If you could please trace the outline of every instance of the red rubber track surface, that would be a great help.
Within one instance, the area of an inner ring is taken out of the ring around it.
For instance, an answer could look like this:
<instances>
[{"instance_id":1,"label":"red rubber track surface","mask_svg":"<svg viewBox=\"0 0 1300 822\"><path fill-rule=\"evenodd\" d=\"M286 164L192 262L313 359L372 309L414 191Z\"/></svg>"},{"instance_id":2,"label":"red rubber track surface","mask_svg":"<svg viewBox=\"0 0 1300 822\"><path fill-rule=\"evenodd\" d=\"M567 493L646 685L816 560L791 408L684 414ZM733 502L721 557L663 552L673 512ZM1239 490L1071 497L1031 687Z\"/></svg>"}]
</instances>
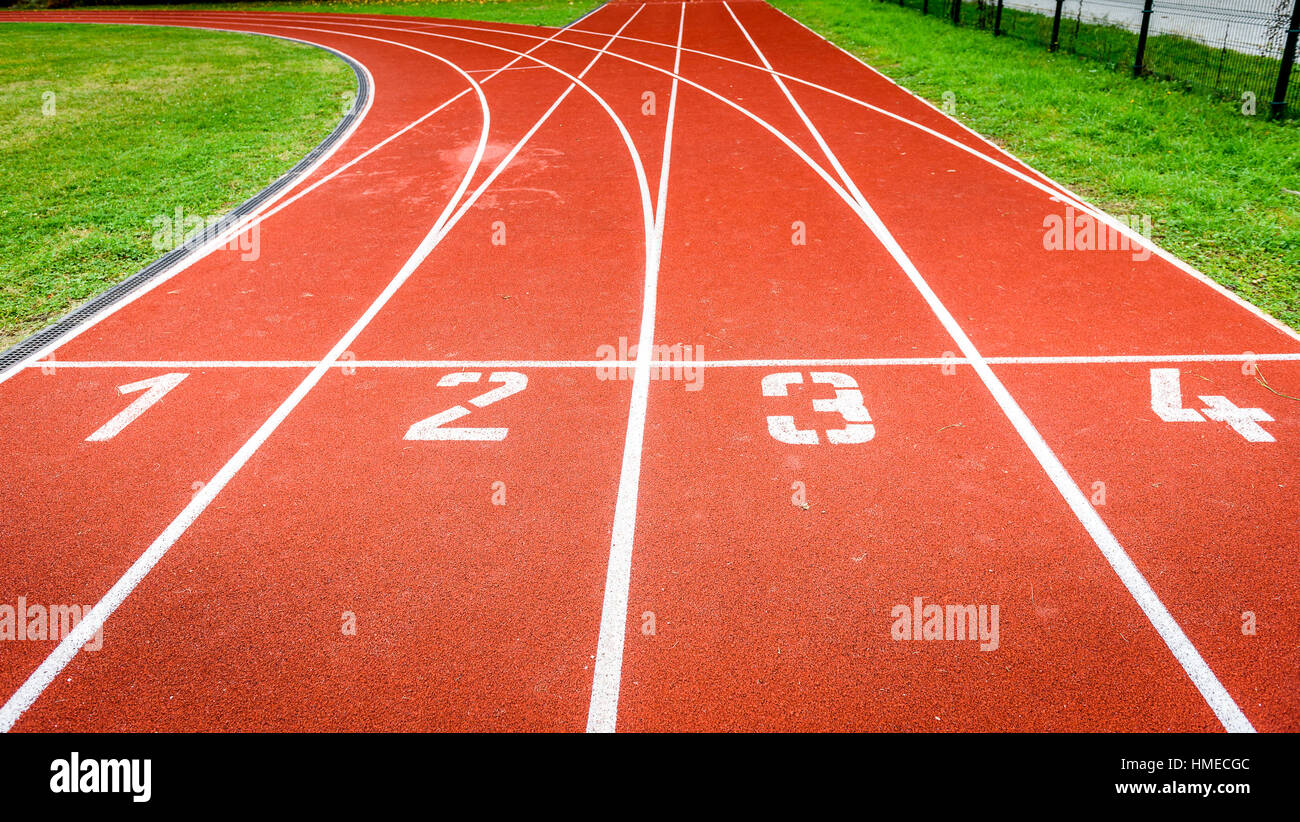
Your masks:
<instances>
[{"instance_id":1,"label":"red rubber track surface","mask_svg":"<svg viewBox=\"0 0 1300 822\"><path fill-rule=\"evenodd\" d=\"M1088 205L763 2L613 2L565 29L375 15L219 12L3 12L0 20L171 25L262 33L313 42L352 56L373 78L373 100L345 141L262 213L256 260L231 249L204 253L0 380L0 649L1 725L16 730L1249 730L1300 730L1297 466L1300 460L1300 340L1159 251L1052 249L1044 237L1053 216L1097 223ZM922 604L998 607L997 639L898 639L896 608ZM86 606L103 645L15 636L18 602ZM830 379L857 386L874 431L864 442L834 442L828 431L844 427ZM86 439L144 393L119 387L167 374L188 375L109 439ZM456 405L470 413L442 426L505 429L496 439L406 439L411 426ZM652 330L656 346L688 345L702 367L662 374L635 344ZM1153 384L1173 372L1183 421L1164 421ZM471 402L509 379L527 384L496 402ZM1254 420L1221 421L1217 396ZM596 366L613 351L625 368L612 375ZM791 426L817 441L789 443Z\"/></svg>"}]
</instances>

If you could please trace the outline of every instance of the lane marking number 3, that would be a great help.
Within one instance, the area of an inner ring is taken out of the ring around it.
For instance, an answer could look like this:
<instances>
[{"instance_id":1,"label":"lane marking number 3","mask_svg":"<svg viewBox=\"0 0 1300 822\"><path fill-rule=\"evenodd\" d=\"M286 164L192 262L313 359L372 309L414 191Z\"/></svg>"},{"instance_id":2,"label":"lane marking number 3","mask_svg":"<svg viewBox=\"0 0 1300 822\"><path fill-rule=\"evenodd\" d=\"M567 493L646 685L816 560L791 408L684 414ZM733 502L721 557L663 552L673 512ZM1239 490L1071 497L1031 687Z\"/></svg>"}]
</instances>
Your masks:
<instances>
[{"instance_id":1,"label":"lane marking number 3","mask_svg":"<svg viewBox=\"0 0 1300 822\"><path fill-rule=\"evenodd\" d=\"M831 444L855 444L869 441L875 437L875 429L855 381L850 375L834 372L810 372L812 384L825 384L835 387L834 399L813 399L813 410L824 413L838 413L846 423L842 428L825 430L826 438ZM818 444L820 440L817 430L797 428L792 415L772 415L767 417L768 431L776 441L788 444ZM788 386L804 384L801 372L782 372L767 375L762 380L762 392L764 397L788 397Z\"/></svg>"}]
</instances>

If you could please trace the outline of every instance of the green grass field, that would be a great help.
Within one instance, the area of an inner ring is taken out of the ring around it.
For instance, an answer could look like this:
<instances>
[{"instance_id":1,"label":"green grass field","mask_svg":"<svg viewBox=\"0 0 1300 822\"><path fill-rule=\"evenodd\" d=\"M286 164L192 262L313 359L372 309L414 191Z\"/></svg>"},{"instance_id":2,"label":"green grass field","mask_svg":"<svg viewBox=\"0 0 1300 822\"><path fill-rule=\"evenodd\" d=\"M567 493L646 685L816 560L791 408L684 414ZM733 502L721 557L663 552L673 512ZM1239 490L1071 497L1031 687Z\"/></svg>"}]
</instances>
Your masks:
<instances>
[{"instance_id":1,"label":"green grass field","mask_svg":"<svg viewBox=\"0 0 1300 822\"><path fill-rule=\"evenodd\" d=\"M1154 34L1148 39L1144 61L1145 73L1175 81L1194 91L1217 94L1227 100L1240 100L1243 92L1251 91L1263 105L1271 99L1280 67L1279 59L1204 44L1187 38L1165 34ZM1104 64L1111 68L1131 73L1137 50L1138 34L1122 27L1097 23L1083 23L1070 17L1082 10L1079 5L1071 3L1060 30L1060 49ZM1040 48L1046 48L1051 39L1052 16L1005 8L1002 17L1002 30L1005 35L1026 41ZM981 25L991 33L994 17L989 10L981 20L975 13L963 20L966 25ZM1088 11L1104 13L1110 10L1104 5L1087 5ZM1300 85L1292 84L1290 97L1294 101L1300 99Z\"/></svg>"},{"instance_id":2,"label":"green grass field","mask_svg":"<svg viewBox=\"0 0 1300 822\"><path fill-rule=\"evenodd\" d=\"M142 9L155 10L164 9L249 10L264 11L321 12L405 15L537 25L563 26L601 5L602 0L360 0L355 2L283 1L279 2L230 2L166 4L98 3L78 3L87 8ZM18 0L18 6L44 7L51 0Z\"/></svg>"},{"instance_id":3,"label":"green grass field","mask_svg":"<svg viewBox=\"0 0 1300 822\"><path fill-rule=\"evenodd\" d=\"M0 209L0 347L13 343L160 256L153 246L154 218L182 208L186 214L207 216L225 213L290 168L335 126L356 83L351 70L336 57L313 47L256 36L175 29L20 23L0 26Z\"/></svg>"}]
</instances>

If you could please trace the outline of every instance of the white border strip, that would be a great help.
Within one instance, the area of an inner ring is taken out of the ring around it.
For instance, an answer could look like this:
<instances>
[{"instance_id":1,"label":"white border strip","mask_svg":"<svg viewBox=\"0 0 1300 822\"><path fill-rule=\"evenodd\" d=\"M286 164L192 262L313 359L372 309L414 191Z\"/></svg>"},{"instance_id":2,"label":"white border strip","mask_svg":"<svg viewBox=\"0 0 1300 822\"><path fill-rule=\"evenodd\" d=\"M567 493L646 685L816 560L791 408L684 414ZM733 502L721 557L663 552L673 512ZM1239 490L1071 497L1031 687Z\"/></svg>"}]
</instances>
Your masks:
<instances>
[{"instance_id":1,"label":"white border strip","mask_svg":"<svg viewBox=\"0 0 1300 822\"><path fill-rule=\"evenodd\" d=\"M767 358L720 360L650 360L651 367L717 368L722 367L808 367L839 366L848 367L968 365L967 357L948 357L814 358ZM1141 363L1287 362L1300 360L1300 353L1244 354L1062 356L984 357L984 362L993 365L1047 365ZM444 368L448 369L493 368L583 368L634 367L636 360L341 360L330 365L341 368ZM45 371L64 369L151 368L163 369L278 368L314 368L323 361L313 360L186 360L62 361L48 360L35 364Z\"/></svg>"},{"instance_id":2,"label":"white border strip","mask_svg":"<svg viewBox=\"0 0 1300 822\"><path fill-rule=\"evenodd\" d=\"M673 77L666 123L653 229L651 263L647 264L643 296L642 319L614 518L586 732L613 733L616 728L623 655L645 422L647 412L657 296L657 281L661 256L678 86L678 79ZM680 45L684 29L685 3L681 7L674 76L680 68Z\"/></svg>"}]
</instances>

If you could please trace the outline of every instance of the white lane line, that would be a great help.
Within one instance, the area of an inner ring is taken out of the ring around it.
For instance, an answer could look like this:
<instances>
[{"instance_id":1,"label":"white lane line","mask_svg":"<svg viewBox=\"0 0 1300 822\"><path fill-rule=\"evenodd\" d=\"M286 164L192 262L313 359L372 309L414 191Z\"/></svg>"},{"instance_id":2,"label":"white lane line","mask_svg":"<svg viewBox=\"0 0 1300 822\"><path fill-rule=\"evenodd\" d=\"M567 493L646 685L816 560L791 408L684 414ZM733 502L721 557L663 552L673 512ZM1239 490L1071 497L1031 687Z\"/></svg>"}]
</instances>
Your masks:
<instances>
[{"instance_id":1,"label":"white lane line","mask_svg":"<svg viewBox=\"0 0 1300 822\"><path fill-rule=\"evenodd\" d=\"M1105 224L1138 246L1147 248L1171 265L1204 284L1293 340L1300 342L1300 333L1215 281L1186 262L1061 184L1053 180L1010 152L992 143L986 138L850 53L827 40L794 18L788 18L798 25L944 117L992 149L1030 170L1032 176L949 136L898 114L839 91L793 75L703 50L684 48L683 52L723 61L776 76L834 96L892 119L942 141L1038 189L1054 199L1059 199ZM458 24L426 23L431 27L462 29L509 34L522 37L537 37L521 32L508 32ZM668 71L624 55L614 54L616 58L663 73ZM623 37L628 41L672 49L672 44L632 37ZM566 45L589 49L594 47L563 40ZM573 29L575 33L597 34L583 29ZM756 120L747 110L733 106ZM688 84L706 90L696 84L682 78ZM365 19L380 19L368 15Z\"/></svg>"},{"instance_id":2,"label":"white lane line","mask_svg":"<svg viewBox=\"0 0 1300 822\"><path fill-rule=\"evenodd\" d=\"M729 3L723 2L724 7L735 23L767 71L815 140L824 155L846 188L862 207L866 205L866 200L828 145L819 131L795 99L783 80L775 71L771 64L736 16Z\"/></svg>"},{"instance_id":3,"label":"white lane line","mask_svg":"<svg viewBox=\"0 0 1300 822\"><path fill-rule=\"evenodd\" d=\"M860 212L861 217L909 278L961 350L1063 497L1225 728L1231 732L1253 732L1253 727L1130 558L1048 445L953 317L927 283L876 213L864 200ZM743 31L745 27L732 15Z\"/></svg>"},{"instance_id":4,"label":"white lane line","mask_svg":"<svg viewBox=\"0 0 1300 822\"><path fill-rule=\"evenodd\" d=\"M617 360L361 360L341 359L328 365L337 368L445 368L450 369L489 368L573 368L630 366L634 361ZM216 360L167 361L53 361L40 363L42 370L79 369L146 368L233 369L315 368L325 361L317 360L222 361Z\"/></svg>"},{"instance_id":5,"label":"white lane line","mask_svg":"<svg viewBox=\"0 0 1300 822\"><path fill-rule=\"evenodd\" d=\"M875 111L944 141L1053 196L1065 195L1065 201L1077 209L1089 214L1125 236L1132 242L1146 248L1178 269L1209 287L1293 340L1300 341L1300 333L1211 278L1174 254L1160 247L1148 238L1033 167L1009 151L998 146L982 135L849 52L835 44L780 9L775 10L808 32L930 108L986 145L1030 170L1047 184L1028 175L955 139L899 115L844 94L797 78L790 78Z\"/></svg>"},{"instance_id":6,"label":"white lane line","mask_svg":"<svg viewBox=\"0 0 1300 822\"><path fill-rule=\"evenodd\" d=\"M0 384L55 351L90 328L157 288L235 237L270 218L338 176L454 103L473 89L467 87L418 118L367 149L324 176L286 198L287 190L239 223L228 228L164 273L160 274L128 296L90 317L74 328L13 366L0 376ZM305 180L348 139L370 109L376 96L376 84L363 63L356 61L366 72L371 88L364 112L357 118L347 136L300 177ZM533 45L528 51L521 53L483 79L480 84L487 82L560 34L561 30ZM234 33L257 34L332 49L300 38L231 29L207 29ZM132 25L169 27L164 24L124 23ZM328 32L349 36L361 36L342 32ZM268 26L274 28L288 28L283 26Z\"/></svg>"},{"instance_id":7,"label":"white lane line","mask_svg":"<svg viewBox=\"0 0 1300 822\"><path fill-rule=\"evenodd\" d=\"M529 66L519 66L501 69L492 70L494 75L506 71L534 70L543 68L542 66L536 65ZM477 70L468 70L468 73L473 74L480 73L491 70L487 69L479 69ZM522 59L520 58L515 58L515 60ZM537 48L537 45L532 48Z\"/></svg>"},{"instance_id":8,"label":"white lane line","mask_svg":"<svg viewBox=\"0 0 1300 822\"><path fill-rule=\"evenodd\" d=\"M709 96L746 117L766 131L795 154L835 192L852 209L857 210L857 202L841 183L777 128L730 99L678 73L617 53L609 53L611 57L666 75ZM513 53L518 53L504 47L469 39L417 29L343 22L334 25L377 29L402 32L475 44ZM596 52L596 47L565 40L555 40L557 44ZM473 27L439 23L440 28L466 29L472 31L484 31ZM548 64L534 57L529 59L544 65ZM552 67L558 73L570 76L559 70ZM296 28L292 26L277 26L284 28Z\"/></svg>"},{"instance_id":9,"label":"white lane line","mask_svg":"<svg viewBox=\"0 0 1300 822\"><path fill-rule=\"evenodd\" d=\"M984 357L983 361L991 365L1053 365L1086 364L1236 362L1300 361L1300 353L1276 353L1268 354L1122 355L1083 356L1000 356ZM714 367L853 366L908 366L963 365L970 364L966 357L904 357L858 358L751 359L700 361L686 361L685 366L705 368ZM682 361L661 361L665 365L673 364L682 365Z\"/></svg>"},{"instance_id":10,"label":"white lane line","mask_svg":"<svg viewBox=\"0 0 1300 822\"><path fill-rule=\"evenodd\" d=\"M653 346L658 277L661 255L678 84L674 76L667 116L653 230L653 263L646 268L641 326L614 518L587 723L587 731L611 733L616 729L638 495ZM678 46L673 72L680 68L680 45L684 29L685 4L683 2L679 18Z\"/></svg>"},{"instance_id":11,"label":"white lane line","mask_svg":"<svg viewBox=\"0 0 1300 822\"><path fill-rule=\"evenodd\" d=\"M1263 361L1291 361L1300 360L1300 353L1287 353L1265 354L1242 353L1237 354L1157 355L1058 356L986 357L985 361L991 364L1078 364L1111 363L1178 362L1240 362Z\"/></svg>"},{"instance_id":12,"label":"white lane line","mask_svg":"<svg viewBox=\"0 0 1300 822\"><path fill-rule=\"evenodd\" d=\"M605 368L630 367L634 361L618 360L592 360L588 361L566 360L493 360L471 361L448 360L436 361L374 360L359 361L342 364L358 368L401 368L470 369L568 368Z\"/></svg>"},{"instance_id":13,"label":"white lane line","mask_svg":"<svg viewBox=\"0 0 1300 822\"><path fill-rule=\"evenodd\" d=\"M486 148L491 116L479 83L465 75L478 95L484 118L479 144L460 186L416 251L371 306L259 429L197 494L168 527L59 644L0 709L0 732L7 732L78 652L103 626L105 622L149 572L305 396L339 360L378 312L447 234L464 213L517 155L580 81L576 79L509 152L458 210L452 212L479 166ZM642 171L640 175L644 201L648 206L648 188ZM630 151L636 155L630 136L619 124ZM583 69L583 75L597 62L603 50ZM633 164L640 170L638 155Z\"/></svg>"},{"instance_id":14,"label":"white lane line","mask_svg":"<svg viewBox=\"0 0 1300 822\"><path fill-rule=\"evenodd\" d=\"M406 33L465 43L511 54L527 59L569 80L574 87L582 89L604 110L618 130L631 156L636 172L641 193L645 234L649 238L653 231L653 211L650 194L643 167L630 134L607 101L581 80L602 56L618 56L607 50L609 46L644 8L644 3L623 24L611 37L604 47L581 46L596 53L589 64L576 76L530 54L494 44L471 39L413 29L390 26L377 26L354 23L329 21L329 25L367 28ZM363 36L335 30L318 29L272 23L264 23L268 27L296 30L321 31L348 36ZM563 45L577 45L567 41L554 38L566 31L562 29L544 40ZM556 105L573 91L572 86L562 94ZM453 219L458 219L469 206L468 202ZM218 17L214 14L203 16Z\"/></svg>"},{"instance_id":15,"label":"white lane line","mask_svg":"<svg viewBox=\"0 0 1300 822\"><path fill-rule=\"evenodd\" d=\"M62 369L146 368L178 368L201 369L224 368L313 368L321 364L321 360L133 360L111 361L70 361L49 360L34 364L43 372L55 372Z\"/></svg>"},{"instance_id":16,"label":"white lane line","mask_svg":"<svg viewBox=\"0 0 1300 822\"><path fill-rule=\"evenodd\" d=\"M1137 355L984 357L984 361L991 365L1051 365L1056 364L1270 362L1300 361L1300 353L1249 354ZM707 368L726 367L913 366L968 365L966 357L948 357L814 358L770 358L719 360L651 360L651 367L671 366ZM633 366L634 360L341 360L331 365L340 368L587 368ZM317 360L184 360L60 361L54 360L37 363L42 370L124 368L206 369L227 368L314 368L322 362Z\"/></svg>"},{"instance_id":17,"label":"white lane line","mask_svg":"<svg viewBox=\"0 0 1300 822\"><path fill-rule=\"evenodd\" d=\"M507 162L526 143L575 88L582 88L602 107L618 129L631 156L641 192L644 228L646 239L646 266L648 270L652 264L651 253L653 230L653 217L650 207L648 183L635 144L625 126L607 102L582 80L620 34L640 13L645 8L642 3L609 39L605 45L576 76L567 73L551 64L531 56L527 58L571 80L570 84L507 157ZM453 224L460 219L478 197L505 167L505 161L482 182L473 199L466 201L453 217ZM486 47L523 55L522 53L494 45L480 44ZM438 38L446 35L430 35ZM652 263L657 267L657 259ZM459 40L463 38L449 38Z\"/></svg>"}]
</instances>

